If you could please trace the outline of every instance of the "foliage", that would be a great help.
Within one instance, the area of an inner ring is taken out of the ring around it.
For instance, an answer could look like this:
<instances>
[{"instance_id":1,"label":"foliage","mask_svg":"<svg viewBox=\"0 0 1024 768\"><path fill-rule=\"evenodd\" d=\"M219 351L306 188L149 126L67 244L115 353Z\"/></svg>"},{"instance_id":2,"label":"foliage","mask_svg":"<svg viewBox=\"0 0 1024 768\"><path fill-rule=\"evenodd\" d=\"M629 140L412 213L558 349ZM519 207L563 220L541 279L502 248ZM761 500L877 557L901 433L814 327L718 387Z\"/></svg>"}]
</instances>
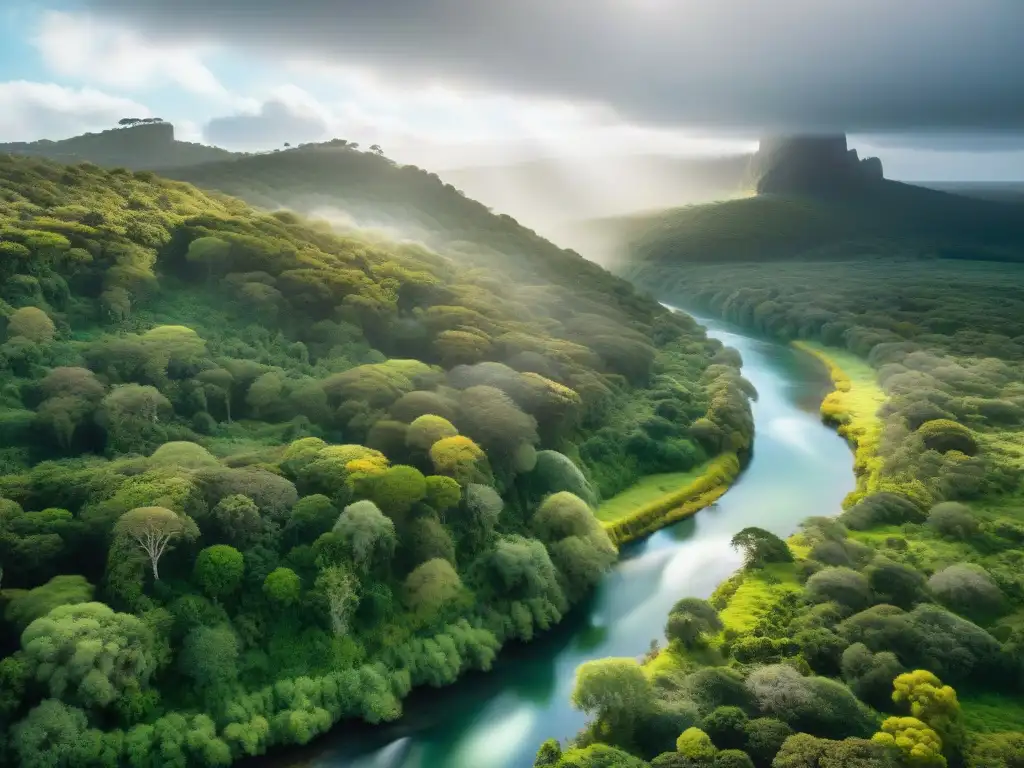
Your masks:
<instances>
[{"instance_id":1,"label":"foliage","mask_svg":"<svg viewBox=\"0 0 1024 768\"><path fill-rule=\"evenodd\" d=\"M43 764L219 765L281 745L305 743L343 718L390 721L413 685L450 683L468 669L488 669L503 642L531 639L560 620L615 561L616 550L587 505L651 472L695 469L719 452L689 433L692 422L707 418L721 445L750 443L749 398L732 359L689 318L671 313L609 273L454 192L426 173L334 144L291 151L283 167L258 158L196 173L213 187L227 183L275 212L146 173L0 156L0 325L0 437L5 447L0 487L0 540L8 618L0 629L0 723L14 757ZM326 164L382 179L394 199L423 196L402 210L429 225L422 246L307 220L270 200L249 183L267 177L287 196L304 183L285 169L297 169L326 194L339 189ZM665 709L676 733L693 719L685 706Z\"/></svg>"},{"instance_id":2,"label":"foliage","mask_svg":"<svg viewBox=\"0 0 1024 768\"><path fill-rule=\"evenodd\" d=\"M791 562L793 557L785 542L770 532L756 527L748 527L735 534L731 541L732 546L743 553L744 562L747 567L760 567L768 563L777 562Z\"/></svg>"},{"instance_id":3,"label":"foliage","mask_svg":"<svg viewBox=\"0 0 1024 768\"><path fill-rule=\"evenodd\" d=\"M196 581L209 596L215 599L227 597L236 591L240 586L245 568L244 557L241 552L228 545L215 545L202 550L196 558L194 577Z\"/></svg>"}]
</instances>

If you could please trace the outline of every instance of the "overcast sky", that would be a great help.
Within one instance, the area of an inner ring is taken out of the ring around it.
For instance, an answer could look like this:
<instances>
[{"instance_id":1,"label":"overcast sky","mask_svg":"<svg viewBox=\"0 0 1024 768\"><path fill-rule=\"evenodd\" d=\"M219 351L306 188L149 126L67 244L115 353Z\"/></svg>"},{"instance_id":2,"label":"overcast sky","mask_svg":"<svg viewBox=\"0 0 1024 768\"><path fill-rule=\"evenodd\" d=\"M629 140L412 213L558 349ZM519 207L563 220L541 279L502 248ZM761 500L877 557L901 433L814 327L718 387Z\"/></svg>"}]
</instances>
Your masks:
<instances>
[{"instance_id":1,"label":"overcast sky","mask_svg":"<svg viewBox=\"0 0 1024 768\"><path fill-rule=\"evenodd\" d=\"M914 179L1024 179L1024 0L475 0L1 0L0 10L0 141L61 137L108 126L124 115L156 115L175 122L179 137L250 150L335 137L380 144L396 159L437 167L531 156L615 152L721 153L746 150L765 132L848 131L863 154L880 154L891 177Z\"/></svg>"}]
</instances>

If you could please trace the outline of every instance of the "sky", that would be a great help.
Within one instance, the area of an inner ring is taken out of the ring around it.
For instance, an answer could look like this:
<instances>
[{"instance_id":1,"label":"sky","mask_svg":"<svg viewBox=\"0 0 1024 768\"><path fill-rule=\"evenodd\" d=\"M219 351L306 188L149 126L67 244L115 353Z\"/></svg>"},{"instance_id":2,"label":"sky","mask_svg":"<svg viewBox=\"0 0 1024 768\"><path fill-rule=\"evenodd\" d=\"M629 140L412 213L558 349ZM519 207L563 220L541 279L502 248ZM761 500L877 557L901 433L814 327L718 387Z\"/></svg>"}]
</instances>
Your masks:
<instances>
[{"instance_id":1,"label":"sky","mask_svg":"<svg viewBox=\"0 0 1024 768\"><path fill-rule=\"evenodd\" d=\"M381 146L393 159L438 168L506 162L536 156L593 156L605 154L720 154L749 151L765 133L846 131L862 156L879 155L891 178L930 180L1024 180L1024 0L602 0L79 0L0 0L0 142L55 138L108 128L124 116L159 116L174 123L177 138L250 151L337 137Z\"/></svg>"}]
</instances>

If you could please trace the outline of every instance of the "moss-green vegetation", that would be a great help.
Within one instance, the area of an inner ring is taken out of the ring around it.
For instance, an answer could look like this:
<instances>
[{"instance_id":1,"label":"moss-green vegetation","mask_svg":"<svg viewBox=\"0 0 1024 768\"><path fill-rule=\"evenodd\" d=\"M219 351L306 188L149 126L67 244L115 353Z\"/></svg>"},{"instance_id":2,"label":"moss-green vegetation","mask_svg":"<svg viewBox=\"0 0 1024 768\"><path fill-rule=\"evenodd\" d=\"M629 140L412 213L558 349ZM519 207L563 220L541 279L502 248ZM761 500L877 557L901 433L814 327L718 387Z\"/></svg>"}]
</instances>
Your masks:
<instances>
[{"instance_id":1,"label":"moss-green vegetation","mask_svg":"<svg viewBox=\"0 0 1024 768\"><path fill-rule=\"evenodd\" d=\"M599 517L613 541L621 543L643 536L669 524L683 519L710 505L723 495L740 473L740 462L735 453L726 453L709 462L692 481L658 496L648 493L651 499L630 508L617 501L618 508L623 511L615 517L610 517L606 509Z\"/></svg>"},{"instance_id":2,"label":"moss-green vegetation","mask_svg":"<svg viewBox=\"0 0 1024 768\"><path fill-rule=\"evenodd\" d=\"M647 659L643 687L629 701L634 718L623 721L612 698L587 702L592 721L576 740L577 749L601 742L659 766L938 766L1013 767L1024 757L1024 714L1017 703L1024 692L1024 514L1020 503L1022 407L1020 381L1024 378L1019 266L936 261L860 259L840 263L783 261L671 268L665 260L643 275L664 297L709 311L761 333L792 341L827 364L836 386L821 411L854 444L859 484L839 518L812 518L784 545L767 532L749 528L733 540L745 553L746 567L720 586L709 602L681 599L665 623L669 646Z\"/></svg>"},{"instance_id":3,"label":"moss-green vegetation","mask_svg":"<svg viewBox=\"0 0 1024 768\"><path fill-rule=\"evenodd\" d=\"M243 202L145 173L0 156L0 562L3 566L0 683L0 762L22 765L220 765L285 744L306 743L341 719L393 720L411 687L447 685L468 669L488 669L504 642L530 639L559 621L615 561L616 550L590 506L651 473L688 471L746 448L752 433L747 389L733 355L686 317L673 315L611 276L515 228L516 252L475 260L473 242L445 253L313 222L289 212L263 213ZM548 265L532 278L531 261Z\"/></svg>"},{"instance_id":4,"label":"moss-green vegetation","mask_svg":"<svg viewBox=\"0 0 1024 768\"><path fill-rule=\"evenodd\" d=\"M602 501L594 513L602 522L613 522L626 516L637 508L653 502L686 488L709 468L709 461L689 471L677 473L663 473L651 475L641 478L638 482L611 498Z\"/></svg>"}]
</instances>

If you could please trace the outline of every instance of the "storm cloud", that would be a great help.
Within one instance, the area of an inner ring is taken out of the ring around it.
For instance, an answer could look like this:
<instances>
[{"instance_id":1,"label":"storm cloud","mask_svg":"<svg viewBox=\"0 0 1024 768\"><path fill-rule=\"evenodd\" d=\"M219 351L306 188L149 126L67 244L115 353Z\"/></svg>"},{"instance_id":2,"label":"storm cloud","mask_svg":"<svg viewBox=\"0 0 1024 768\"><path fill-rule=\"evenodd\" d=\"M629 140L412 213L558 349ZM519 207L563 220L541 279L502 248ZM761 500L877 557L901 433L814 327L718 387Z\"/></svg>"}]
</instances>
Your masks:
<instances>
[{"instance_id":1,"label":"storm cloud","mask_svg":"<svg viewBox=\"0 0 1024 768\"><path fill-rule=\"evenodd\" d=\"M939 126L963 130L1023 128L1024 120L1024 3L1019 0L551 0L484 2L477 0L200 0L86 0L93 12L112 15L157 36L219 41L277 52L285 56L366 68L409 85L438 81L464 88L549 97L610 106L623 119L646 124L775 130L834 130L888 132Z\"/></svg>"}]
</instances>

